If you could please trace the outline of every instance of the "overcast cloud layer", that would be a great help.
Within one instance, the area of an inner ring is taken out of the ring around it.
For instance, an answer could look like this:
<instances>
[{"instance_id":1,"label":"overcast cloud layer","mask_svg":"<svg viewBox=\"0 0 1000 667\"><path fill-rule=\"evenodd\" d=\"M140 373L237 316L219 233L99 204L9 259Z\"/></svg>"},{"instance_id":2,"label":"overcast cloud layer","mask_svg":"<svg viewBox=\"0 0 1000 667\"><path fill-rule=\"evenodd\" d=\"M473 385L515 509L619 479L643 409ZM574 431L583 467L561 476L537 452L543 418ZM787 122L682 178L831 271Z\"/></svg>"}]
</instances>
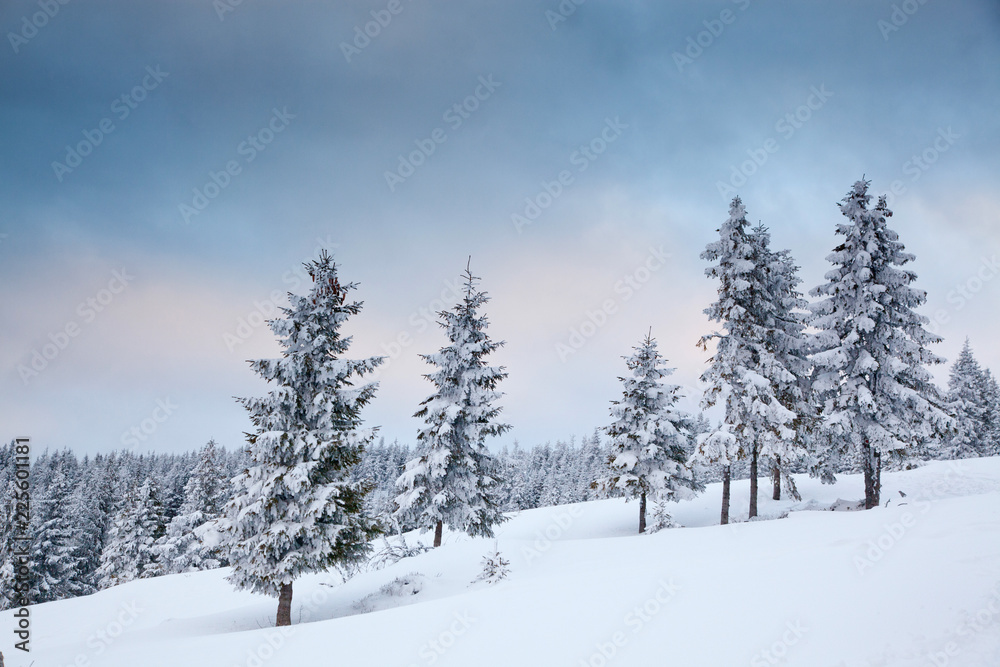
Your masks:
<instances>
[{"instance_id":1,"label":"overcast cloud layer","mask_svg":"<svg viewBox=\"0 0 1000 667\"><path fill-rule=\"evenodd\" d=\"M892 224L912 253L936 328L947 338L937 351L952 359L968 335L980 360L1000 371L997 259L1000 248L1000 89L1000 6L995 2L597 2L502 0L491 2L258 2L253 0L37 3L17 0L0 6L0 202L0 373L0 436L30 435L38 446L99 452L124 446L171 451L194 449L211 437L233 448L251 424L232 397L265 391L244 360L278 352L263 319L274 295L307 289L299 267L322 246L330 247L365 308L349 325L355 356L390 354L377 398L364 417L387 437L411 442L419 424L410 416L430 389L420 357L444 343L428 314L453 302L451 287L469 258L490 296L491 334L508 342L495 359L508 367L504 415L514 428L504 441L528 444L585 434L608 422L608 403L618 395L623 356L650 327L693 398L707 357L694 343L712 328L702 313L715 294L698 255L724 218L734 191L801 264L806 289L821 282L839 214L836 204L863 174L877 193L894 190Z\"/></svg>"}]
</instances>

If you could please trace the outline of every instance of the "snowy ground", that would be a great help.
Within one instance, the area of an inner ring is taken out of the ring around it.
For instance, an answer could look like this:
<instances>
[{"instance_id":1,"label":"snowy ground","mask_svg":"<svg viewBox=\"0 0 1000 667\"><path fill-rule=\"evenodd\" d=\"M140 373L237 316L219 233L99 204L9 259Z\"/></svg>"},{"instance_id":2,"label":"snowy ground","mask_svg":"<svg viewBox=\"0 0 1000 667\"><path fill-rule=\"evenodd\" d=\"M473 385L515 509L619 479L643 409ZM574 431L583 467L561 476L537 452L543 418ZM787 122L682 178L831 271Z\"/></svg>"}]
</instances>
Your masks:
<instances>
[{"instance_id":1,"label":"snowy ground","mask_svg":"<svg viewBox=\"0 0 1000 667\"><path fill-rule=\"evenodd\" d=\"M833 487L799 477L804 502L771 502L767 480L761 480L763 517L784 519L718 526L719 486L671 509L685 528L637 537L637 504L605 501L522 512L502 527L496 543L511 563L511 577L495 585L473 582L494 542L447 534L444 547L340 583L337 575L308 577L295 583L292 628L273 629L276 600L233 591L222 570L136 581L92 596L42 605L32 610L32 651L29 657L13 648L11 611L0 614L0 646L8 667L108 666L237 667L347 665L352 667L613 665L707 667L786 665L825 667L949 665L985 667L1000 666L1000 458L931 463L918 470L884 475L883 499L889 506L866 512L824 511L839 500L857 501L863 493L860 478L846 475ZM734 483L734 517L746 517L748 483Z\"/></svg>"}]
</instances>

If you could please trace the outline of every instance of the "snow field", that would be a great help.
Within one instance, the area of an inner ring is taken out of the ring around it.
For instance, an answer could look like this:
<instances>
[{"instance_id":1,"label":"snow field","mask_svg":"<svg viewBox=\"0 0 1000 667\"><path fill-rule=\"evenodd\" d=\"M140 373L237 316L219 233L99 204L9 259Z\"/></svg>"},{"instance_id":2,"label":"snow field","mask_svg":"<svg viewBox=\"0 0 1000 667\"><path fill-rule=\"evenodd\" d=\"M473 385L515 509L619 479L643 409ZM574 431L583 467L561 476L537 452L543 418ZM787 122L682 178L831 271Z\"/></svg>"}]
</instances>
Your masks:
<instances>
[{"instance_id":1,"label":"snow field","mask_svg":"<svg viewBox=\"0 0 1000 667\"><path fill-rule=\"evenodd\" d=\"M496 584L472 583L495 542L447 532L443 546L380 570L360 573L343 584L338 574L311 575L296 581L291 628L274 628L275 599L234 590L225 580L227 569L133 581L92 595L33 607L31 660L13 649L13 635L5 630L0 645L9 666L74 667L200 666L211 667L271 667L339 664L376 667L551 665L578 667L674 665L711 667L789 665L816 667L1000 666L1000 458L930 463L920 469L884 474L883 500L890 504L870 511L826 511L839 500L857 501L863 492L860 476L843 476L833 487L797 476L804 501L772 501L762 478L761 517L788 517L718 526L719 485L710 485L704 494L671 507L674 519L687 527L636 536L638 503L610 500L524 511L500 527L495 543L511 564L509 578ZM746 518L748 485L743 479L733 484L733 517ZM12 611L0 613L0 628L13 628Z\"/></svg>"}]
</instances>

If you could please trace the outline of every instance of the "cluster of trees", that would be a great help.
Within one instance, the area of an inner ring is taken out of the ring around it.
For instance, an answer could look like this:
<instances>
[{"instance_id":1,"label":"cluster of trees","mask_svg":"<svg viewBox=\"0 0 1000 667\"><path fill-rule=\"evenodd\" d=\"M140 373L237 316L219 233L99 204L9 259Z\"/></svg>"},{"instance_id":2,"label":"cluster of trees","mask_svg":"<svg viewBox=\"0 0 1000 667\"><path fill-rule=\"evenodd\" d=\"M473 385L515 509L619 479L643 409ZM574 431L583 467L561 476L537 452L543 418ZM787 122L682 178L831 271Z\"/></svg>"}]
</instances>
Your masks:
<instances>
[{"instance_id":1,"label":"cluster of trees","mask_svg":"<svg viewBox=\"0 0 1000 667\"><path fill-rule=\"evenodd\" d=\"M970 343L967 338L963 348L952 368L948 385L948 404L955 421L953 434L940 445L938 458L953 459L1000 455L1000 385L989 369L981 366L973 354Z\"/></svg>"},{"instance_id":2,"label":"cluster of trees","mask_svg":"<svg viewBox=\"0 0 1000 667\"><path fill-rule=\"evenodd\" d=\"M824 283L809 291L814 300L807 303L799 289L798 269L788 251L772 251L768 230L761 225L750 228L741 199L733 199L727 221L719 228L719 239L708 246L702 257L712 263L706 274L719 281L718 300L704 312L722 328L701 340L702 348L714 340L716 350L702 379L708 385L702 401L705 408L724 400L726 418L718 427L700 437L693 461L728 466L738 460L750 461L750 518L757 514L759 461L765 456L771 463L777 498L779 481L790 465L806 466L811 473L831 482L838 471L859 467L865 477L865 508L879 505L882 469L929 455L938 447L955 456L995 454L996 389L985 389L978 402L973 397L974 388L996 387L989 376L977 368L967 347L953 375L949 394L934 386L928 366L944 362L928 348L942 339L925 328L929 321L915 310L926 302L926 293L913 287L917 275L906 267L914 260L887 222L892 214L883 195L872 205L868 180L857 181L839 206L845 219L835 229L841 240L827 259L832 264ZM723 488L722 523L728 520L728 475Z\"/></svg>"},{"instance_id":3,"label":"cluster of trees","mask_svg":"<svg viewBox=\"0 0 1000 667\"><path fill-rule=\"evenodd\" d=\"M72 452L42 453L31 464L32 521L29 534L33 543L30 571L34 577L29 599L39 603L83 595L138 578L213 568L229 564L216 527L224 505L232 496L231 480L247 466L245 451L228 452L211 441L199 451L180 454L134 454L128 451L78 458ZM607 451L597 432L577 445L571 440L524 449L517 445L503 448L496 456L501 481L496 494L504 513L600 498L590 484L605 466ZM410 445L381 440L364 451L360 463L351 469L351 478L372 488L365 498L365 511L389 526L406 530L418 527L412 521L397 525L388 520L395 509L396 481L415 451ZM0 610L7 608L13 587L11 506L8 492L0 505ZM8 489L13 480L14 452L12 444L0 446L0 488Z\"/></svg>"},{"instance_id":4,"label":"cluster of trees","mask_svg":"<svg viewBox=\"0 0 1000 667\"><path fill-rule=\"evenodd\" d=\"M678 410L681 388L665 382L671 373L650 331L626 360L621 397L611 404L611 425L581 443L489 452L488 440L507 431L498 403L506 370L487 359L505 343L491 339L483 308L489 299L467 266L460 302L439 314L446 345L426 356L433 393L419 405L415 416L423 420L415 446L374 444L378 429L365 428L360 414L378 390L369 377L383 358L347 359L350 340L340 329L363 305L348 298L356 284L341 284L332 258L325 253L305 267L314 282L307 296L289 294L289 305L269 325L283 349L282 357L249 362L272 388L265 396L239 399L255 427L242 454L228 454L210 443L195 457L100 457L80 463L65 453L36 461L33 565L36 601L76 595L132 579L229 564L234 586L278 597L277 625L289 625L293 582L304 573L357 566L368 558L372 538L383 532L416 528L433 531L435 547L441 544L444 528L489 538L508 511L613 496L639 499L639 532L647 530L647 501L655 501L654 530L673 525L666 504L693 496L717 478L723 481L722 522L728 521L731 480L750 479L750 518L757 515L759 470L770 470L775 500L783 491L798 496L790 473L806 471L827 481L844 471L864 472L866 507L878 505L881 470L917 458L993 455L1000 445L1000 392L991 373L978 365L967 343L954 367L947 393L934 386L927 366L943 362L927 348L940 340L915 310L927 300L906 265L914 260L886 223L891 214L883 197L872 207L868 181L858 181L840 205L845 218L835 231L842 239L829 257L831 271L806 301L791 252L773 250L767 228L749 225L739 197L702 257L711 263L706 275L718 281L718 299L704 312L720 327L698 341L712 355L704 375L703 409L722 405L725 418L716 425ZM2 563L0 579L12 576L9 563Z\"/></svg>"},{"instance_id":5,"label":"cluster of trees","mask_svg":"<svg viewBox=\"0 0 1000 667\"><path fill-rule=\"evenodd\" d=\"M495 455L499 484L496 490L496 502L504 513L594 500L604 497L592 484L607 468L608 449L598 430L577 444L575 438L523 448L516 442L511 446L504 446ZM360 464L353 469L352 478L359 481L366 479L372 488L366 497L366 507L369 513L382 518L395 529L407 530L419 527L415 519L403 516L391 517L397 510L395 499L398 494L396 483L409 461L416 457L416 449L396 441L387 444L383 440L364 450Z\"/></svg>"},{"instance_id":6,"label":"cluster of trees","mask_svg":"<svg viewBox=\"0 0 1000 667\"><path fill-rule=\"evenodd\" d=\"M135 455L129 451L79 459L69 451L41 454L31 464L30 559L30 601L44 602L82 595L133 579L218 566L226 561L222 550L198 532L220 515L222 505L231 493L229 482L241 465L242 454L227 452L210 442L199 453ZM12 497L14 445L0 447L0 487L6 491L0 506L0 608L9 608L14 588Z\"/></svg>"}]
</instances>

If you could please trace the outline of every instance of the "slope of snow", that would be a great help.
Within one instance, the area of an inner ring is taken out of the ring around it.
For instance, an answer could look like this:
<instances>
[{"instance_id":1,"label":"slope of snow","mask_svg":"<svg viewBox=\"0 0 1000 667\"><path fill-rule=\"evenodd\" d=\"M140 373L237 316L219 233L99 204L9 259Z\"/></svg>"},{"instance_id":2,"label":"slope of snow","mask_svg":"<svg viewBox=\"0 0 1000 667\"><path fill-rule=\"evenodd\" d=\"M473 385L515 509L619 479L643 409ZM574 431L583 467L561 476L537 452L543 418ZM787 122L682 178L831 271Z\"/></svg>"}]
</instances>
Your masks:
<instances>
[{"instance_id":1,"label":"slope of snow","mask_svg":"<svg viewBox=\"0 0 1000 667\"><path fill-rule=\"evenodd\" d=\"M1000 666L1000 458L930 463L921 469L884 475L883 507L866 512L825 511L833 505L848 506L863 496L861 479L845 475L834 487L797 477L804 502L770 501L769 485L761 480L763 518L784 518L718 526L720 486L672 507L675 520L688 527L637 536L637 504L611 500L521 512L501 527L496 544L511 564L511 577L495 585L472 583L495 542L448 534L443 547L342 582L337 574L310 576L295 582L292 628L273 629L276 600L232 590L222 570L136 581L86 597L32 607L32 651L29 657L14 648L12 611L0 613L0 646L8 667L135 666L276 667L339 664L355 667L613 665L878 667ZM733 516L746 517L748 483L734 482Z\"/></svg>"}]
</instances>

